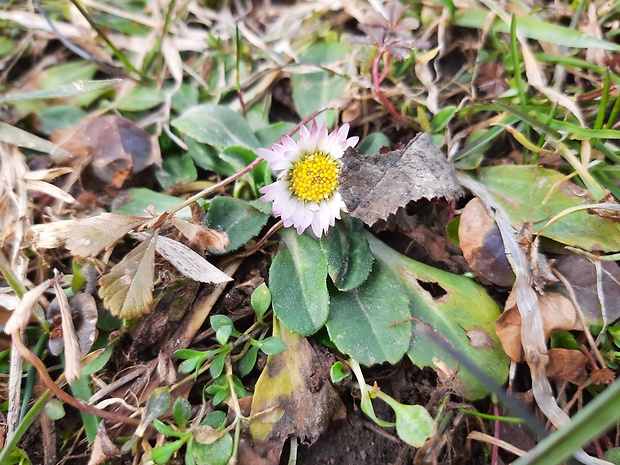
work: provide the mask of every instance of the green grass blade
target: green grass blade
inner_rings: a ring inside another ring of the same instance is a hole
[[[517,25],[520,31],[525,37],[568,47],[581,48],[597,48],[605,50],[620,51],[620,46],[604,40],[599,39],[575,30],[548,22],[532,18],[520,17],[516,17]],[[482,29],[488,16],[488,11],[484,10],[475,10],[462,13],[456,14],[454,24],[458,26],[471,28]],[[495,32],[509,33],[509,25],[501,21],[496,21],[490,29]]]
[[[606,389],[573,417],[571,423],[544,439],[524,456],[515,461],[512,465],[555,465],[570,457],[572,453],[613,425],[620,417],[620,383],[616,383]]]

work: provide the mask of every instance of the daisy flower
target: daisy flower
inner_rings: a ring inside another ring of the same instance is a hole
[[[298,142],[286,135],[269,149],[258,149],[259,155],[270,163],[271,168],[277,173],[277,181],[260,189],[262,202],[274,201],[272,209],[275,217],[281,217],[285,227],[294,226],[301,235],[310,225],[315,236],[319,237],[335,224],[335,220],[340,218],[340,210],[347,211],[338,189],[339,183],[338,178],[342,163],[340,159],[347,147],[353,147],[359,141],[358,137],[347,138],[349,127],[348,123],[328,134],[325,124],[318,127],[314,122],[311,129],[301,126]]]

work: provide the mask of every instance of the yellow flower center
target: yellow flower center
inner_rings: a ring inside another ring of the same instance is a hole
[[[318,202],[329,199],[337,189],[339,184],[338,180],[338,176],[340,172],[340,167],[339,163],[328,155],[320,151],[303,155],[299,161],[293,164],[292,168],[289,172],[290,189],[297,197],[305,202],[312,201]]]

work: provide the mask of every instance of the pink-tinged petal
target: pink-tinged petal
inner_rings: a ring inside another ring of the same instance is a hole
[[[258,190],[264,195],[259,199],[262,201],[271,201],[282,196],[288,189],[288,184],[282,181],[277,181],[267,186],[262,187]]]
[[[320,238],[323,232],[323,227],[320,216],[316,215],[311,224],[313,234],[318,238]]]

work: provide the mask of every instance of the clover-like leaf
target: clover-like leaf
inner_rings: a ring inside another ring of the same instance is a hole
[[[134,318],[149,313],[153,302],[155,247],[156,240],[154,236],[150,236],[129,253],[105,275],[101,277],[100,282],[99,296],[103,299],[104,306],[114,315],[123,318]]]

